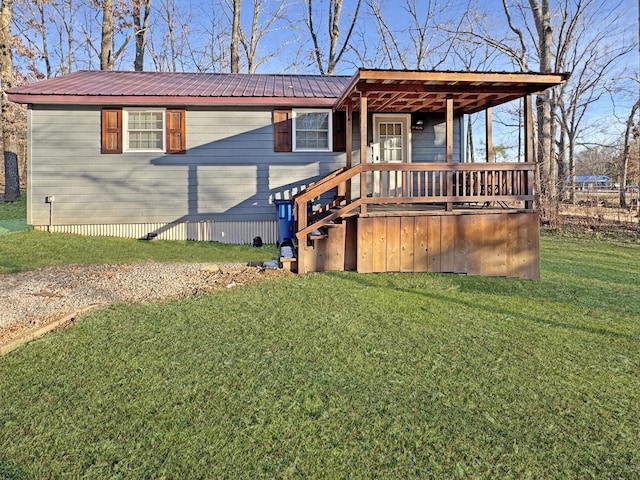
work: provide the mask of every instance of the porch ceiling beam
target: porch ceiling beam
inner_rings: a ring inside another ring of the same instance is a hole
[[[520,72],[509,73],[497,72],[441,72],[407,71],[373,70],[361,69],[357,74],[360,80],[364,81],[368,80],[387,81],[455,82],[482,83],[500,82],[505,83],[530,83],[549,84],[546,86],[552,86],[562,82],[568,78],[568,74],[564,73],[549,73],[545,74]]]
[[[386,99],[378,99],[382,102],[379,104],[376,103],[376,108],[383,110],[387,108],[392,105],[396,104],[397,102],[401,102],[405,99],[405,95],[402,91],[401,93],[397,93],[391,96],[390,98]]]
[[[418,93],[448,93],[456,95],[475,94],[498,94],[507,95],[511,94],[524,95],[528,93],[535,93],[546,88],[544,84],[497,85],[493,84],[471,85],[458,83],[454,84],[439,84],[435,85],[427,84],[398,84],[371,83],[367,84],[360,84],[356,90],[364,93],[393,92]]]
[[[429,93],[422,96],[412,99],[401,106],[399,100],[406,98],[401,95],[393,97],[384,97],[374,94],[369,95],[369,112],[395,111],[412,112],[421,111],[445,113],[446,107],[446,96],[442,94],[435,94]],[[521,97],[522,95],[513,94],[506,96],[501,96],[492,95],[485,97],[479,94],[476,99],[471,98],[461,99],[454,95],[454,106],[457,112],[468,114],[478,112],[487,108],[509,102]]]

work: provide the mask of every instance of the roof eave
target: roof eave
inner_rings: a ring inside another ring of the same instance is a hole
[[[386,87],[393,89],[392,85],[403,87],[405,82],[418,82],[424,86],[425,91],[439,91],[443,92],[449,89],[453,92],[464,93],[470,84],[475,89],[481,92],[485,84],[488,91],[492,89],[491,84],[498,82],[510,88],[518,89],[517,97],[522,97],[528,94],[538,94],[551,87],[565,83],[569,79],[570,73],[505,72],[463,72],[447,71],[441,72],[429,71],[391,70],[359,69],[334,105],[334,109],[340,109],[355,92],[367,90],[369,86],[377,86],[377,90],[384,91]],[[406,85],[406,89],[411,89],[412,85]]]
[[[65,95],[8,93],[9,100],[16,103],[35,105],[68,105],[133,106],[151,106],[155,107],[166,106],[209,106],[284,107],[316,107],[331,108],[335,102],[335,98],[309,98],[287,97],[203,97],[181,96],[139,96],[133,95],[125,96]]]

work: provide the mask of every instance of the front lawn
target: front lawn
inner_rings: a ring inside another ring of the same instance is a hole
[[[275,245],[266,245],[261,248],[254,248],[250,245],[231,245],[214,242],[172,241],[148,241],[103,237],[91,237],[31,230],[0,237],[0,274],[13,273],[50,265],[89,263],[120,263],[150,261],[168,262],[264,262],[276,257],[278,253]]]
[[[542,238],[542,281],[431,274],[315,274],[256,284],[169,303],[143,306],[122,305],[91,313],[68,329],[32,343],[0,359],[0,478],[363,478],[640,478],[640,247],[639,243],[563,238],[547,235]]]

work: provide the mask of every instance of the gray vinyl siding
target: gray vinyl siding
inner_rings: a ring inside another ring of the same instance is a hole
[[[424,122],[422,131],[416,130],[412,131],[412,162],[446,162],[446,127],[444,115],[431,115],[423,118]],[[461,145],[461,121],[462,117],[458,117],[454,119],[454,145],[453,154],[454,162],[460,162],[462,158]]]
[[[222,110],[188,109],[186,116],[187,155],[171,155],[144,153],[129,153],[104,155],[100,154],[100,109],[84,107],[62,109],[38,108],[31,111],[31,129],[30,224],[48,225],[50,212],[44,197],[55,195],[55,201],[51,208],[51,220],[53,225],[203,221],[259,221],[276,219],[276,210],[272,202],[273,198],[289,198],[305,186],[344,165],[345,153],[274,153],[273,147],[272,109],[256,110]]]
[[[28,220],[33,225],[64,225],[137,224],[195,222],[256,222],[275,221],[277,217],[273,199],[289,199],[306,186],[345,164],[345,153],[309,152],[275,153],[273,146],[272,108],[256,109],[222,109],[188,108],[186,114],[187,155],[171,155],[143,153],[101,154],[101,109],[97,107],[66,106],[62,107],[34,107],[29,113],[30,138]],[[445,118],[426,118],[424,131],[412,131],[412,161],[444,161]],[[461,127],[457,118],[454,131],[454,158],[459,161],[461,157]],[[353,123],[354,164],[359,161],[359,121],[356,113]],[[55,196],[54,204],[47,204],[44,199],[49,196]]]

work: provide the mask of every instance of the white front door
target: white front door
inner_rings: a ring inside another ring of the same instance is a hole
[[[378,163],[399,163],[411,161],[410,154],[410,124],[411,116],[407,114],[377,114],[373,116],[374,130],[374,155],[373,162]],[[374,172],[374,196],[396,196],[401,194],[403,172]]]

